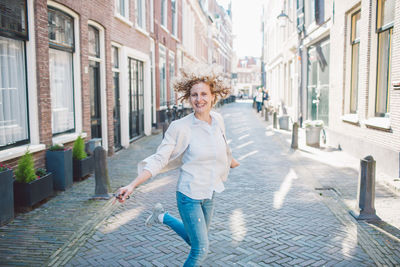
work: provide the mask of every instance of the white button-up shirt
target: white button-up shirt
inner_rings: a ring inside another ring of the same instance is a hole
[[[212,120],[211,125],[206,122],[197,119],[193,113],[179,120],[172,122],[168,129],[162,142],[158,148],[156,153],[139,163],[139,173],[144,169],[148,170],[154,176],[160,172],[175,168],[180,167],[180,174],[177,187],[178,191],[194,199],[211,199],[214,191],[221,193],[224,189],[223,181],[227,178],[231,161],[230,150],[226,141],[222,116],[215,112],[210,112]]]

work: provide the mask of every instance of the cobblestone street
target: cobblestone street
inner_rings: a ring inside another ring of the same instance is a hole
[[[392,214],[386,211],[386,206],[395,209],[394,203],[399,203],[399,196],[381,185],[377,184],[377,212],[383,221],[376,224],[355,221],[348,213],[350,207],[354,206],[357,191],[357,160],[349,158],[342,152],[331,149],[309,149],[300,143],[300,149],[296,151],[290,149],[290,132],[272,129],[271,123],[265,122],[251,107],[249,102],[227,104],[218,110],[224,117],[229,141],[234,155],[241,163],[240,167],[231,171],[224,192],[217,195],[215,212],[210,231],[210,254],[203,266],[400,266],[399,211]],[[178,216],[174,194],[179,171],[173,171],[159,176],[138,188],[134,196],[124,204],[111,205],[111,201],[91,201],[87,199],[94,193],[94,177],[74,185],[71,189],[61,193],[30,213],[22,214],[11,223],[0,228],[0,266],[7,266],[170,266],[182,266],[190,249],[173,231],[162,225],[146,228],[144,222],[154,204],[160,201],[173,216]],[[134,143],[129,149],[120,151],[107,162],[113,190],[129,182],[136,176],[136,162],[154,152],[161,139],[160,135],[146,137]]]

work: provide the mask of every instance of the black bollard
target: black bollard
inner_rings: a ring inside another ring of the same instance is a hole
[[[291,148],[293,149],[297,149],[298,147],[298,123],[296,122],[293,123],[292,134],[292,139]]]
[[[273,128],[277,129],[277,113],[275,112],[273,112]]]
[[[265,117],[265,121],[269,121],[269,116],[268,112],[269,114],[268,108],[265,107],[264,110],[266,111],[264,113]]]
[[[372,156],[368,156],[360,160],[360,172],[359,176],[357,197],[358,203],[355,208],[355,211],[351,211],[351,215],[358,220],[380,220],[380,218],[376,215],[376,211],[374,206],[375,196],[375,169],[376,163]]]
[[[107,153],[103,147],[99,146],[94,149],[95,171],[95,194],[92,199],[109,199],[110,197],[109,192],[111,191],[109,178],[108,174],[107,159]]]

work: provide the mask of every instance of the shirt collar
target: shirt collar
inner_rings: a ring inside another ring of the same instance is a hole
[[[192,123],[194,124],[192,125],[205,125],[214,126],[216,121],[215,117],[214,116],[212,111],[211,110],[210,115],[212,119],[211,125],[210,125],[206,122],[198,119],[195,117],[194,112],[192,113],[193,119]]]

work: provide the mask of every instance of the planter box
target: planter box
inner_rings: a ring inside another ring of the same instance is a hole
[[[47,198],[53,195],[53,173],[49,173],[41,178],[28,183],[20,183],[16,181],[14,183],[14,203],[16,207],[30,207]]]
[[[306,127],[306,145],[314,147],[320,147],[320,132],[322,129],[322,127]]]
[[[12,170],[5,170],[7,171],[0,172],[0,225],[6,224],[12,220],[14,216],[14,204],[13,183],[14,179],[13,178],[13,174]]]
[[[94,168],[94,156],[92,155],[93,156],[88,156],[88,157],[82,160],[77,160],[73,159],[73,179],[74,181],[78,181],[82,180],[82,178],[88,175],[93,172]]]
[[[283,130],[289,130],[289,117],[288,115],[284,115],[279,117],[279,128]]]
[[[71,186],[72,186],[73,182],[72,172],[73,168],[72,159],[72,150],[71,149],[67,150],[59,151],[54,151],[46,150],[46,167],[47,171],[52,172],[54,177],[54,189],[59,190],[65,190]]]

